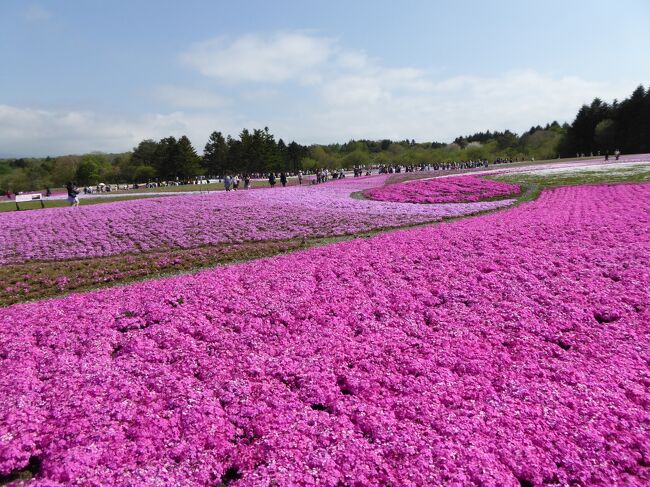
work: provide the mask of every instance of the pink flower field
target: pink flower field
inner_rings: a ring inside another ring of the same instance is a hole
[[[650,184],[568,187],[545,191],[538,200],[507,210],[447,224],[395,232],[204,272],[4,308],[0,316],[0,475],[10,479],[26,467],[37,473],[29,485],[237,485],[414,486],[443,485],[529,486],[534,485],[647,485],[650,481],[650,231]],[[305,230],[313,232],[366,228],[381,217],[385,225],[436,218],[438,207],[362,201],[339,197],[370,183],[347,181],[316,188],[175,199],[179,206],[153,200],[56,212],[64,223],[57,225],[50,211],[1,216],[11,238],[26,239],[19,229],[28,223],[41,240],[24,253],[3,243],[2,260],[129,251],[160,245],[182,245],[191,225],[204,225],[191,236],[202,241],[246,238],[257,231],[263,239]],[[95,224],[110,229],[111,240],[94,244],[81,229],[96,239]],[[240,209],[253,207],[259,216],[236,229]],[[268,222],[284,206],[287,226]]]
[[[0,225],[4,231],[0,243],[0,264],[80,258],[88,258],[173,248],[191,248],[204,245],[299,238],[312,238],[351,234],[385,228],[437,221],[445,217],[459,216],[511,205],[513,200],[418,207],[408,204],[352,199],[350,194],[384,184],[386,176],[335,181],[322,185],[233,192],[216,192],[211,194],[142,199],[74,208],[56,208],[34,211],[0,213]]]
[[[488,180],[472,176],[461,176],[457,177],[444,177],[432,179],[411,181],[397,184],[391,184],[381,187],[372,188],[365,191],[364,195],[372,200],[406,203],[452,203],[475,202],[488,199],[504,197],[511,197],[520,193],[520,187],[514,184]]]

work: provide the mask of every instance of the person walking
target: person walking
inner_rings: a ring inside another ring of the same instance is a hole
[[[244,177],[244,189],[250,189],[251,187],[251,180],[250,175],[246,174]]]
[[[230,189],[232,181],[229,175],[225,175],[227,176],[224,176],[224,186],[226,192],[230,191]]]
[[[269,175],[269,183],[271,187],[275,187],[274,186],[276,183],[276,178],[274,173],[272,171]]]
[[[239,176],[237,175],[235,175],[232,182],[233,190],[238,190],[239,186]]]
[[[281,183],[283,187],[286,187],[287,181],[287,177],[285,172],[281,172],[280,179]]]
[[[79,199],[78,197],[79,191],[76,186],[72,182],[68,182],[66,186],[67,192],[68,195],[67,200],[70,205],[70,206],[77,207],[79,204]]]
[[[303,173],[301,169],[299,172],[298,170],[298,177],[299,185],[302,185],[303,175]]]

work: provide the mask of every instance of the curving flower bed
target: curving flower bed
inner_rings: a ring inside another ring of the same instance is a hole
[[[460,176],[458,177],[445,177],[394,184],[368,189],[363,194],[367,197],[374,200],[407,203],[452,203],[475,202],[488,199],[516,196],[521,191],[518,185],[469,176]]]
[[[384,184],[386,175],[329,182],[319,186],[302,186],[226,193],[222,191],[208,194],[144,199],[68,208],[56,208],[34,211],[0,213],[0,225],[3,237],[0,241],[0,264],[17,263],[35,260],[55,260],[96,257],[170,249],[187,249],[207,245],[301,238],[313,238],[344,235],[441,220],[445,217],[454,217],[507,206],[514,201],[485,202],[421,207],[405,204],[352,199],[351,193]]]
[[[6,308],[0,315],[0,475],[14,479],[29,469],[36,477],[31,485],[468,485],[644,485],[648,479],[650,420],[648,382],[650,254],[650,184],[640,185],[567,187],[544,192],[538,200],[507,211],[445,225],[402,231],[211,271]]]

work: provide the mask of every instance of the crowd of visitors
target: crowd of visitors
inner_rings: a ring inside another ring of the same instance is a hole
[[[459,161],[437,163],[431,163],[415,165],[379,165],[379,174],[388,174],[406,172],[430,171],[447,170],[452,170],[473,169],[482,167],[487,168],[489,164],[487,160],[465,160]],[[501,163],[506,161],[505,159],[496,159]],[[512,162],[510,159],[506,162]]]
[[[83,194],[91,194],[143,188],[156,188],[189,184],[223,183],[225,191],[238,191],[243,182],[243,189],[251,189],[253,179],[263,180],[267,179],[270,187],[274,188],[278,180],[283,187],[288,186],[290,177],[296,178],[298,185],[305,183],[314,185],[345,178],[347,173],[351,173],[356,177],[369,176],[373,174],[389,174],[406,172],[431,171],[453,171],[483,168],[487,168],[489,164],[508,164],[518,161],[511,158],[504,158],[500,157],[491,162],[485,159],[413,164],[406,164],[398,163],[369,166],[354,166],[352,170],[320,168],[310,171],[300,170],[294,173],[280,172],[271,172],[267,174],[229,174],[216,179],[207,179],[203,177],[186,181],[150,181],[145,184],[112,184],[108,185],[101,183],[97,185],[83,187]],[[68,196],[67,200],[73,207],[79,204],[78,194],[82,191],[71,182],[66,187]],[[613,153],[618,161],[621,152],[617,150]],[[52,196],[51,191],[48,187],[45,196]],[[575,154],[582,158],[585,154]],[[610,158],[608,152],[604,159]],[[7,192],[6,196],[10,199],[11,195]]]
[[[576,158],[593,157],[600,157],[601,155],[601,151],[597,151],[596,155],[594,152],[590,152],[588,157],[586,153],[576,153]],[[621,153],[620,150],[616,149],[613,153],[614,157],[615,155],[615,160],[618,161],[620,157]],[[605,154],[605,161],[609,160],[610,153],[608,149]]]
[[[345,173],[343,169],[334,170],[330,171],[329,169],[316,169],[315,179],[312,180],[312,184],[319,184],[324,183],[331,179],[335,180],[338,179],[342,179],[345,177]]]
[[[135,185],[123,184],[111,184],[107,185],[102,183],[95,186],[83,186],[83,194],[90,194],[111,192],[127,190],[132,189],[138,189],[141,185],[133,184]]]
[[[234,191],[238,190],[242,181],[244,189],[250,189],[251,185],[251,179],[249,175],[244,175],[241,179],[239,175],[229,176],[231,175],[226,175],[223,179],[224,189],[227,191]]]
[[[389,174],[406,172],[431,171],[448,171],[485,168],[489,166],[489,161],[485,159],[479,160],[465,160],[440,163],[414,164],[383,164],[376,166],[354,166],[352,170],[320,168],[310,171],[301,170],[295,173],[279,172],[271,172],[266,175],[253,175],[258,179],[266,179],[271,188],[275,187],[278,182],[285,188],[289,182],[289,178],[294,177],[300,186],[305,182],[312,185],[321,184],[331,180],[344,179],[350,172],[356,177],[369,176],[373,174]],[[238,190],[240,178],[244,180],[244,189],[249,189],[251,185],[251,175],[227,175],[223,177],[224,190],[229,191]],[[492,164],[502,164],[516,162],[511,158],[497,158]]]

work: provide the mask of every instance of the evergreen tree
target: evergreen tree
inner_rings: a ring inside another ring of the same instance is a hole
[[[625,153],[640,153],[650,151],[650,105],[648,101],[648,94],[643,86],[638,86],[630,97],[620,102],[616,100],[610,105],[606,104],[596,97],[590,105],[583,105],[578,112],[573,122],[566,130],[566,135],[560,145],[560,153],[565,156],[581,153],[588,154],[592,152],[618,149]]]
[[[158,143],[151,139],[146,139],[139,143],[137,147],[133,149],[131,160],[132,165],[137,166],[151,166],[153,162],[155,153]]]
[[[281,164],[283,170],[288,170],[290,165],[288,157],[288,148],[283,139],[279,139],[277,144],[277,148],[279,156],[280,156]]]
[[[178,141],[177,145],[176,158],[175,164],[178,178],[185,179],[196,177],[201,171],[201,167],[200,165],[201,159],[196,152],[187,136],[183,135]]]
[[[640,86],[635,89],[630,98],[624,100],[620,103],[617,124],[621,128],[617,138],[617,143],[622,151],[626,153],[630,153],[642,151],[647,147],[649,134],[646,128],[644,134],[644,118],[647,120],[648,115],[647,106],[645,106],[645,91],[643,86]]]
[[[227,153],[227,163],[223,174],[238,173],[244,173],[248,172],[243,166],[242,162],[244,153],[242,141],[228,136],[227,141],[228,150]]]
[[[616,128],[615,123],[612,119],[608,118],[599,122],[596,126],[594,132],[594,140],[596,149],[603,154],[608,152],[611,153],[615,150],[615,144]]]
[[[268,127],[264,127],[264,130],[260,132],[261,137],[264,166],[266,171],[279,171],[286,170],[286,165],[283,159],[282,154],[273,136],[269,131]]]
[[[228,151],[229,147],[227,142],[221,132],[214,131],[211,135],[205,147],[202,163],[204,170],[207,175],[220,176],[224,175],[228,166]]]
[[[263,146],[262,145],[261,130],[255,129],[252,133],[247,129],[243,129],[239,136],[241,144],[240,148],[239,160],[235,161],[233,169],[237,172],[249,173],[264,172],[262,157]]]
[[[153,166],[155,167],[157,176],[163,180],[175,180],[178,175],[175,165],[177,146],[177,142],[175,137],[171,136],[160,140],[155,150],[153,157]]]
[[[286,158],[288,166],[288,170],[294,173],[301,169],[303,169],[301,163],[302,159],[306,157],[309,153],[307,148],[298,144],[293,140],[287,147],[287,156]]]

